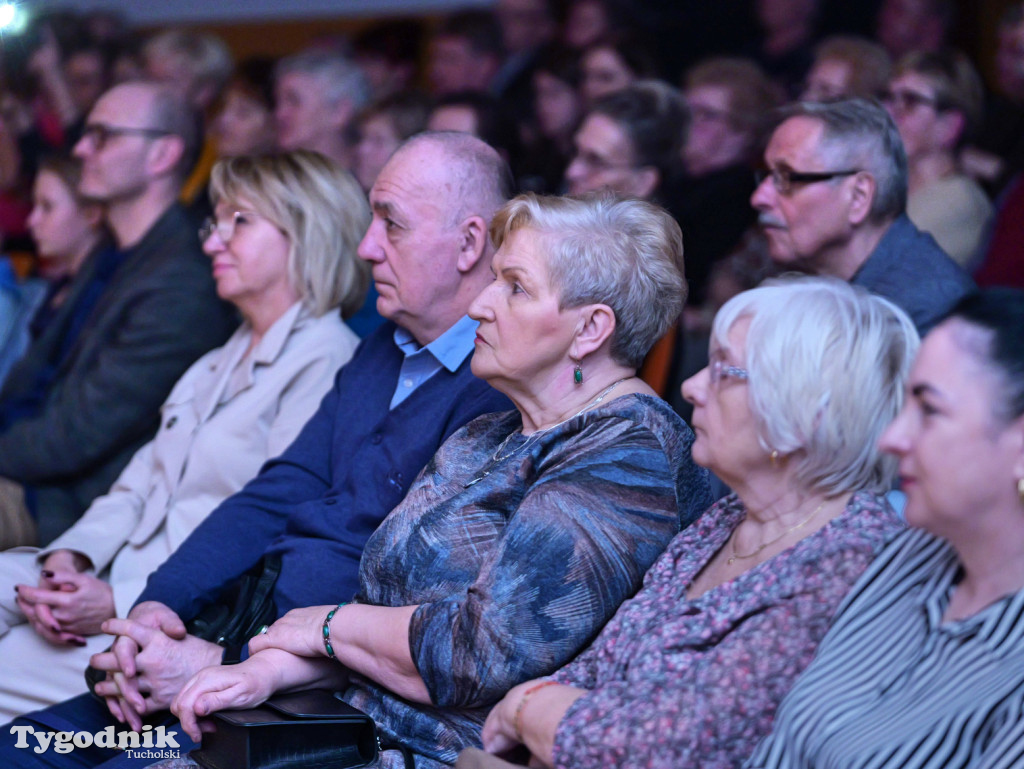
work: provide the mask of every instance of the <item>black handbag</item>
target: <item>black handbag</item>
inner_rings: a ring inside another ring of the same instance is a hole
[[[350,769],[366,766],[375,760],[382,748],[374,722],[369,716],[338,699],[326,690],[317,689],[273,697],[259,707],[241,710],[227,710],[214,713],[216,731],[205,734],[201,746],[190,753],[191,758],[207,769],[288,769],[292,767],[308,769]]]

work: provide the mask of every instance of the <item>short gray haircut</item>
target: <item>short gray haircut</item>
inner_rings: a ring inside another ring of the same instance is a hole
[[[877,101],[857,98],[827,103],[799,102],[781,109],[779,123],[794,117],[806,117],[819,121],[824,127],[821,150],[830,157],[831,161],[846,168],[856,168],[870,174],[875,179],[876,189],[869,216],[872,222],[881,223],[901,215],[906,210],[908,179],[908,167],[906,153],[896,125],[886,110]]]
[[[204,87],[211,87],[214,98],[221,93],[230,79],[234,69],[234,64],[229,50],[221,38],[210,33],[179,29],[171,29],[156,34],[147,40],[143,47],[144,56],[160,55],[180,57],[185,63],[191,77],[190,90],[195,91]],[[194,97],[195,93],[189,93],[190,98]]]
[[[449,178],[453,183],[447,203],[448,215],[447,226],[455,226],[469,216],[480,216],[489,222],[495,214],[510,198],[513,186],[513,177],[508,165],[495,149],[479,138],[466,133],[449,131],[426,131],[417,134],[405,141],[394,153],[392,157],[424,144],[430,144],[442,152]]]
[[[370,87],[361,69],[352,61],[342,54],[316,50],[307,50],[281,59],[275,67],[275,77],[278,81],[285,75],[294,73],[310,75],[316,78],[323,86],[322,92],[329,103],[335,104],[347,99],[357,112],[368,104],[370,99]]]
[[[179,138],[182,143],[182,154],[173,172],[178,181],[185,181],[198,160],[201,148],[201,116],[183,95],[167,84],[151,80],[132,80],[119,85],[143,86],[150,91],[150,115],[153,128],[159,129]]]
[[[540,196],[530,193],[519,195],[502,208],[492,221],[490,231],[496,248],[516,230],[529,229],[540,236],[552,282],[560,294],[560,306],[569,308],[595,303],[608,305],[615,315],[615,329],[611,344],[611,357],[619,364],[638,369],[653,344],[664,335],[679,316],[688,291],[684,274],[682,235],[678,223],[661,207],[641,200],[619,197],[605,191],[577,197]]]
[[[273,154],[226,158],[216,162],[211,175],[210,192],[212,201],[227,200],[236,203],[243,200],[282,231],[289,240],[288,269],[290,282],[307,308],[317,317],[340,306],[343,317],[350,317],[362,306],[370,280],[370,264],[357,257],[356,250],[369,225],[371,214],[365,195],[353,177],[332,160],[308,149]]]
[[[712,342],[728,350],[728,333],[739,319],[751,318],[746,340],[746,359],[742,365],[749,371],[749,399],[762,450],[792,456],[797,482],[830,496],[865,489],[881,494],[890,489],[896,474],[896,459],[879,451],[878,439],[902,406],[906,380],[920,341],[916,329],[906,313],[887,300],[835,278],[788,275],[732,297],[719,311],[712,326]]]

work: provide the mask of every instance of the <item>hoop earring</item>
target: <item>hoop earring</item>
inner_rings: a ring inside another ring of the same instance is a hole
[[[583,373],[581,363],[581,361],[577,360],[574,365],[573,379],[574,383],[578,386],[582,384],[583,380]]]

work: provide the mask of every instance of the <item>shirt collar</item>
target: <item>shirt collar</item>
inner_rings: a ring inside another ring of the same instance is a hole
[[[394,341],[406,357],[425,349],[445,368],[452,373],[456,372],[473,349],[478,322],[472,319],[468,315],[463,317],[441,335],[425,346],[421,346],[410,332],[398,325],[394,333]]]

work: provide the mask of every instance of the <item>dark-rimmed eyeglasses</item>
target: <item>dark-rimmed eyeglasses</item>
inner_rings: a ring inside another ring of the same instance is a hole
[[[882,92],[879,99],[885,106],[902,113],[908,112],[920,106],[927,106],[939,111],[943,111],[943,106],[938,98],[910,90],[903,89],[893,90],[889,89]]]
[[[722,382],[731,378],[741,380],[749,380],[749,372],[745,369],[727,364],[723,359],[715,359],[709,365],[710,380],[712,385],[717,387]]]
[[[208,238],[216,232],[221,242],[227,245],[234,236],[239,221],[244,221],[244,217],[255,217],[259,216],[256,212],[248,211],[233,211],[228,220],[219,220],[211,216],[206,218],[202,223],[198,231],[200,241],[205,243]]]
[[[783,195],[789,194],[796,185],[809,184],[827,181],[837,178],[854,175],[860,173],[860,169],[852,169],[823,172],[803,172],[795,171],[785,166],[779,166],[774,168],[762,169],[755,172],[755,182],[759,187],[765,179],[770,178],[776,190]]]
[[[139,127],[127,127],[115,126],[99,123],[91,123],[84,126],[82,131],[81,138],[91,142],[97,150],[102,150],[110,139],[119,136],[134,135],[152,138],[158,138],[171,135],[173,133],[163,129]]]

